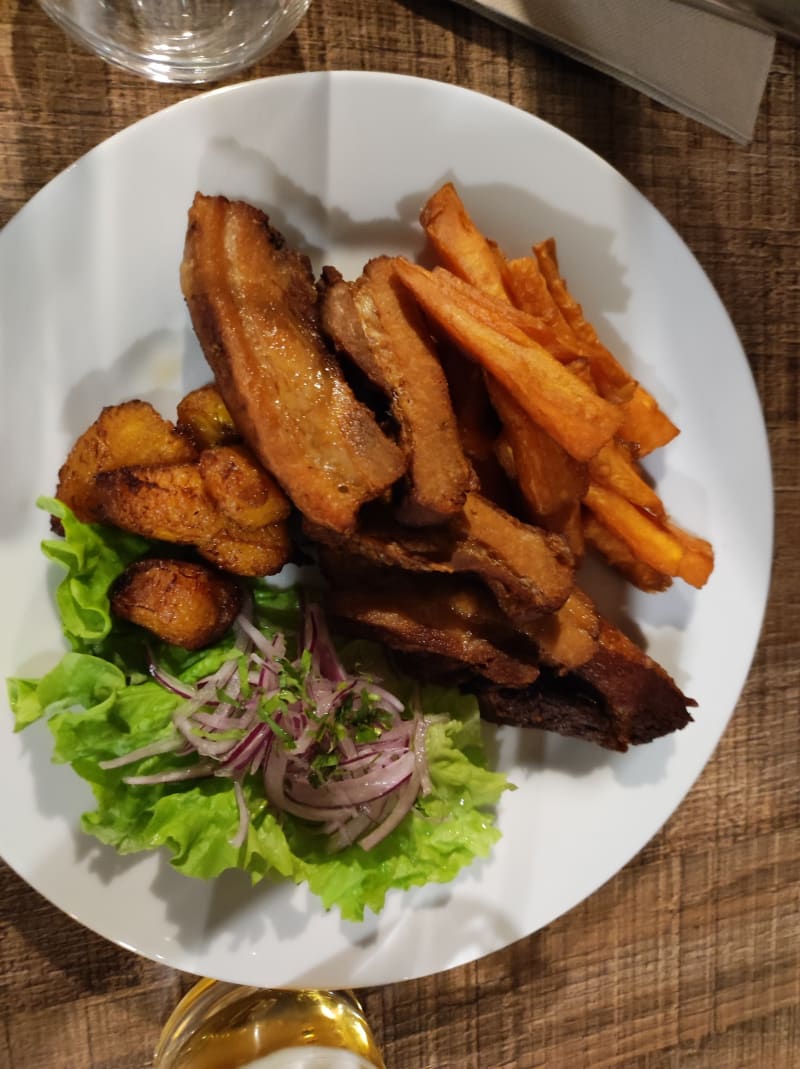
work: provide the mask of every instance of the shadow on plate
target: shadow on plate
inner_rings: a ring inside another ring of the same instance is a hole
[[[316,272],[330,262],[331,249],[351,250],[347,256],[349,269],[358,270],[368,258],[382,253],[414,256],[423,242],[422,232],[414,233],[414,226],[422,200],[415,207],[411,200],[398,206],[398,216],[359,221],[340,206],[325,203],[321,196],[305,189],[263,152],[241,144],[233,138],[216,138],[211,140],[198,168],[197,187],[199,191],[211,195],[221,194],[233,199],[242,199],[259,207],[293,247],[308,255]],[[324,170],[328,158],[325,150],[327,123],[324,109],[319,109],[310,121],[312,128],[304,130],[305,141],[320,145],[318,167]],[[320,188],[325,188],[327,184],[324,173],[316,177]],[[231,174],[237,175],[235,182],[231,182]]]

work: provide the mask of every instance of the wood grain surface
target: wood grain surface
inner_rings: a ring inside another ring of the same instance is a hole
[[[763,403],[774,465],[776,531],[773,585],[759,650],[735,715],[710,763],[680,809],[635,860],[592,897],[544,930],[476,963],[425,979],[362,992],[390,1069],[590,1069],[792,1069],[800,1064],[800,512],[798,492],[800,368],[799,67],[797,46],[779,43],[753,142],[742,147],[593,71],[522,39],[446,0],[315,0],[299,31],[247,77],[314,69],[364,69],[403,72],[468,86],[537,114],[588,145],[634,183],[674,225],[707,271],[738,329]],[[192,978],[139,958],[88,932],[46,902],[0,864],[0,1066],[18,1069],[142,1069],[150,1064],[160,1026]],[[6,222],[44,184],[100,140],[195,91],[154,85],[117,70],[68,42],[31,1],[0,0],[0,225]]]

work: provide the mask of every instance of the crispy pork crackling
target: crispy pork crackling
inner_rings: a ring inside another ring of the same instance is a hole
[[[308,258],[290,249],[262,212],[245,203],[197,194],[190,210],[181,273],[181,285],[199,342],[216,378],[218,389],[243,437],[265,467],[274,474],[301,513],[340,532],[354,528],[360,505],[382,493],[402,476],[407,465],[399,447],[383,434],[371,412],[356,399],[319,333],[316,285]]]
[[[516,688],[490,685],[479,691],[481,714],[496,723],[539,728],[592,741],[606,748],[623,752],[631,745],[642,744],[683,728],[693,720],[687,708],[697,705],[694,700],[686,698],[666,671],[609,622],[601,619],[599,642],[595,654],[584,665],[565,673],[543,671],[531,686]]]
[[[361,277],[354,282],[346,282],[335,268],[325,268],[320,282],[322,327],[339,351],[345,353],[388,398],[399,432],[399,442],[408,460],[408,489],[399,509],[402,520],[414,526],[440,522],[460,511],[475,479],[461,447],[459,432],[445,377],[436,349],[418,306],[397,277],[394,259],[383,255],[368,262]]]

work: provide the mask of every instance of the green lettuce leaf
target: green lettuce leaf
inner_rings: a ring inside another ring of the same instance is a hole
[[[66,538],[44,544],[45,553],[68,571],[58,590],[58,606],[72,650],[42,679],[10,679],[7,685],[17,730],[46,717],[54,739],[53,761],[69,763],[91,786],[97,806],[82,817],[83,830],[124,854],[163,847],[179,872],[208,880],[233,867],[246,871],[254,882],[268,877],[305,881],[327,908],[338,907],[344,919],[361,921],[367,908],[379,912],[390,889],[449,881],[476,858],[487,856],[499,836],[491,812],[504,790],[511,788],[504,776],[486,769],[477,701],[449,688],[423,687],[417,698],[432,721],[427,732],[427,754],[432,787],[391,835],[368,852],[356,844],[332,856],[319,829],[285,814],[276,814],[266,802],[259,775],[242,784],[251,818],[244,844],[231,846],[239,824],[239,812],[232,781],[219,777],[135,786],[123,783],[124,776],[162,773],[185,767],[188,759],[171,753],[151,756],[123,768],[103,769],[101,763],[173,735],[173,714],[181,699],[145,674],[145,640],[134,628],[114,622],[108,610],[108,587],[129,562],[150,548],[143,540],[79,523],[61,503],[43,499],[42,504],[62,521]],[[253,587],[258,625],[266,632],[294,633],[299,621],[299,591],[256,582]],[[192,653],[156,643],[156,659],[172,674],[190,683],[214,671],[233,651],[231,636],[207,650]],[[416,685],[391,673],[378,646],[353,642],[341,652],[348,662],[368,666],[406,701]]]
[[[73,649],[83,651],[94,649],[110,634],[113,625],[109,608],[108,590],[113,581],[129,563],[146,553],[150,544],[140,537],[115,529],[85,524],[77,520],[69,508],[56,499],[43,497],[37,500],[37,506],[58,519],[64,531],[64,537],[42,541],[44,555],[62,566],[67,572],[56,590],[56,601],[64,634]]]

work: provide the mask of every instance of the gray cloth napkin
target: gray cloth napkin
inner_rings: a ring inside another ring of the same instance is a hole
[[[774,50],[774,35],[671,0],[458,0],[462,4],[512,28],[528,34],[561,51],[600,70],[742,143],[751,139]]]

